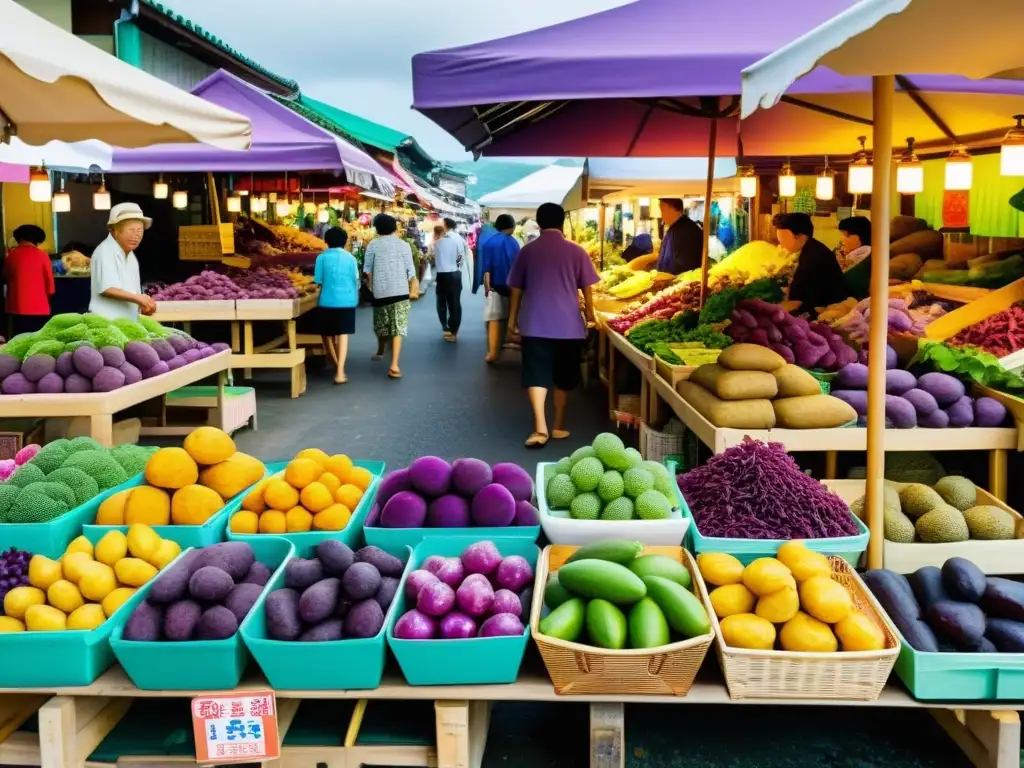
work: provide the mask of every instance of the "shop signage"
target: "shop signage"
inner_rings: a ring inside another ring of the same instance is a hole
[[[960,191],[948,190],[944,192],[942,214],[942,226],[949,229],[969,227],[969,191]]]
[[[275,697],[273,690],[239,693],[210,693],[194,698],[191,705],[197,763],[212,765],[243,763],[257,763],[280,758],[280,748]]]

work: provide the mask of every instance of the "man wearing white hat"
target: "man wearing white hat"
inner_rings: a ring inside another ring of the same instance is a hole
[[[141,208],[136,203],[121,203],[111,208],[108,223],[109,235],[94,251],[91,260],[91,298],[89,311],[111,319],[124,318],[136,321],[139,311],[146,315],[152,314],[156,308],[154,300],[142,293],[139,266],[133,250],[142,242],[144,231],[152,225],[152,219],[143,215]]]

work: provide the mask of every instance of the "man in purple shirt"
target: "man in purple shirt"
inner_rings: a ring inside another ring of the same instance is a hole
[[[570,435],[564,428],[568,393],[579,385],[582,352],[587,332],[587,323],[593,321],[592,287],[599,279],[595,269],[584,249],[564,237],[565,210],[555,203],[545,203],[538,208],[536,220],[541,230],[540,236],[522,248],[512,266],[506,284],[512,289],[508,328],[511,335],[521,335],[523,385],[527,390],[534,417],[534,429],[525,443],[528,448],[538,448],[545,445],[550,437],[562,440]],[[554,388],[554,429],[549,433],[546,417],[546,401],[548,390]],[[579,309],[578,291],[584,292],[586,323]]]

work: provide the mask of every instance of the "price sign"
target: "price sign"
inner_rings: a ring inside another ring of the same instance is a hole
[[[275,696],[272,690],[239,693],[210,693],[194,698],[191,705],[196,751],[196,762],[202,764],[251,763],[280,758],[280,749]]]

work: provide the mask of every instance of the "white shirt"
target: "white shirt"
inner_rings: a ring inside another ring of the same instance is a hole
[[[454,232],[450,232],[434,243],[434,252],[435,266],[438,273],[458,272],[460,267],[460,260],[465,256],[465,245],[461,238]]]
[[[142,293],[138,262],[133,252],[126,254],[111,234],[94,251],[91,258],[91,296],[89,311],[110,319],[126,318],[135,321],[138,316],[138,306],[133,303],[109,298],[101,294],[108,289],[116,288],[135,293]]]

